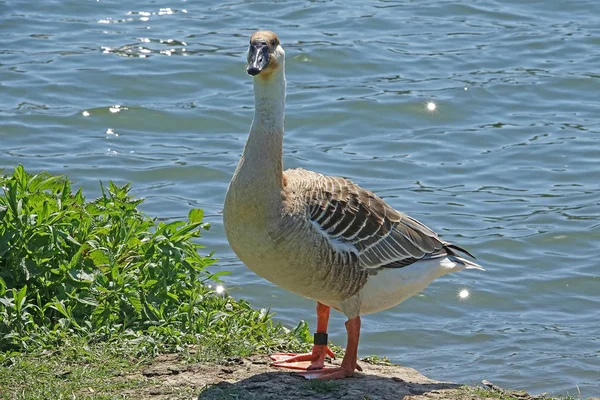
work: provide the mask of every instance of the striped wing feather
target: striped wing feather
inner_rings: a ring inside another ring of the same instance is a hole
[[[344,243],[335,251],[353,251],[347,249],[354,249],[362,266],[368,268],[397,268],[406,266],[424,258],[453,253],[452,249],[464,251],[458,247],[442,241],[433,231],[418,221],[393,209],[375,194],[358,186],[349,180],[338,177],[331,177],[303,170],[287,170],[289,176],[301,173],[305,183],[307,175],[311,175],[309,187],[304,190],[304,200],[308,207],[308,217],[332,243]]]

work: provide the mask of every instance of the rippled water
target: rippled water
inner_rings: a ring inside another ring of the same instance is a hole
[[[244,73],[244,54],[249,35],[259,27],[277,30],[287,53],[288,99],[285,146],[285,165],[345,176],[383,196],[392,206],[413,216],[475,253],[488,272],[464,272],[439,279],[423,293],[390,310],[364,317],[360,355],[379,354],[436,378],[470,383],[488,379],[504,387],[575,394],[600,396],[600,282],[597,259],[600,246],[600,4],[596,1],[398,1],[244,2],[140,1],[0,1],[0,166],[10,169],[20,162],[30,171],[44,170],[67,174],[92,197],[98,194],[98,180],[132,181],[136,195],[148,198],[143,210],[162,219],[185,217],[191,207],[203,207],[213,227],[203,240],[221,258],[220,267],[234,272],[227,282],[230,294],[250,299],[257,307],[272,307],[280,321],[293,326],[300,318],[314,322],[314,303],[283,291],[249,273],[227,247],[220,216],[225,191],[243,146],[252,116],[252,80]],[[334,343],[345,345],[344,317],[335,312],[330,327]],[[456,294],[466,287],[472,295],[462,301]],[[428,112],[426,103],[435,102],[437,111]]]

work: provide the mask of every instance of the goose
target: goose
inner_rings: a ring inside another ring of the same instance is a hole
[[[448,273],[468,269],[484,269],[464,255],[474,258],[467,250],[443,240],[433,231],[419,221],[394,209],[375,194],[342,177],[327,176],[299,168],[283,170],[282,155],[286,82],[285,75],[285,52],[276,33],[263,30],[251,34],[247,58],[246,72],[253,77],[255,108],[249,135],[238,164],[228,187],[223,208],[223,220],[226,236],[233,251],[250,270],[278,286],[305,297],[316,300],[317,325],[312,352],[305,354],[271,354],[272,365],[304,370],[303,375],[308,379],[335,379],[353,376],[356,370],[361,370],[357,357],[362,315],[377,312],[394,306],[423,290],[435,279]],[[334,356],[328,345],[327,330],[331,307],[346,315],[347,342],[345,355],[339,367],[325,367],[325,358]]]

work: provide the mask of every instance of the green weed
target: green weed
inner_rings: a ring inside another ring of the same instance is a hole
[[[80,189],[73,192],[68,178],[42,173],[33,176],[18,165],[12,175],[0,175],[0,186],[4,193],[0,198],[0,351],[9,352],[58,347],[74,336],[86,338],[88,342],[106,342],[118,337],[133,343],[140,352],[152,354],[162,350],[177,350],[188,344],[199,344],[211,349],[213,354],[201,353],[208,357],[249,354],[274,349],[299,348],[310,336],[307,325],[302,323],[292,332],[272,323],[269,310],[255,310],[244,300],[237,301],[225,294],[218,294],[210,288],[225,272],[211,273],[206,269],[216,261],[212,253],[201,255],[203,248],[197,241],[202,231],[210,227],[203,221],[203,211],[195,208],[188,213],[188,221],[159,222],[137,210],[143,199],[134,199],[129,193],[131,186],[101,185],[102,195],[96,200],[86,201]]]

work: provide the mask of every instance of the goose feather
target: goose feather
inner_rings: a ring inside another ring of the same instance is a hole
[[[346,178],[327,176],[302,169],[291,169],[284,172],[286,184],[284,192],[287,204],[291,209],[304,208],[304,215],[314,230],[324,237],[335,257],[346,258],[356,257],[360,267],[373,272],[383,268],[398,268],[405,267],[420,260],[444,256],[456,256],[455,250],[468,254],[465,250],[439,238],[435,232],[415,219],[394,209],[378,196],[370,191],[362,188]]]

